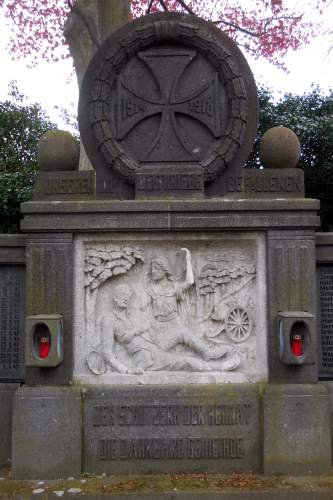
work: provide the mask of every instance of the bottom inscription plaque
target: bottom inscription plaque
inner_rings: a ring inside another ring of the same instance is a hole
[[[84,401],[84,472],[115,474],[206,471],[208,467],[210,471],[223,472],[260,471],[259,416],[258,389],[256,385],[244,387],[234,385],[214,386],[196,386],[173,387],[119,387],[104,389],[88,389]]]

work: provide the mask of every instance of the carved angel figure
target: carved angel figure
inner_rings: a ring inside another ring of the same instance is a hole
[[[183,321],[179,313],[179,304],[185,297],[185,293],[194,283],[194,275],[192,267],[190,250],[182,248],[186,255],[186,273],[184,281],[176,281],[173,276],[168,261],[162,256],[154,258],[151,263],[151,272],[147,284],[146,292],[150,299],[150,303],[153,320],[151,326],[152,331],[154,332],[155,342],[163,351],[168,351],[178,344],[182,344],[190,348],[205,360],[222,358],[228,351],[225,347],[220,347],[216,349],[209,348]]]

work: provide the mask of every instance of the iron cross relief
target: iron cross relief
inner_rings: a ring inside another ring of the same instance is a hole
[[[191,89],[188,94],[184,96],[184,89],[179,95],[179,90],[185,70],[197,56],[196,50],[171,49],[162,51],[152,50],[138,53],[139,60],[144,63],[148,71],[148,78],[152,78],[158,89],[154,96],[148,96],[144,81],[138,82],[135,89],[130,87],[126,82],[123,76],[119,76],[117,86],[117,118],[116,125],[117,139],[122,140],[143,121],[156,116],[160,116],[159,126],[155,120],[151,132],[151,141],[147,150],[142,153],[140,160],[148,162],[183,161],[200,161],[203,152],[198,145],[200,133],[207,138],[207,130],[210,142],[222,135],[220,94],[218,74],[215,72],[209,76],[201,75],[203,83],[199,84],[197,88],[195,82],[191,81]],[[190,118],[190,126],[182,126],[180,117]]]

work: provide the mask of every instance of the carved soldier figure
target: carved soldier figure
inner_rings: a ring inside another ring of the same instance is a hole
[[[128,306],[133,294],[132,289],[126,285],[119,285],[116,289],[113,298],[113,305],[111,314],[103,317],[100,324],[102,336],[102,350],[105,361],[115,370],[121,373],[141,373],[152,364],[151,354],[150,353],[151,349],[148,342],[140,335],[147,331],[147,326],[143,323],[141,327],[138,321],[134,322],[133,318]],[[133,357],[134,364],[141,368],[131,370],[120,361],[115,352],[115,340],[125,347],[128,354]]]
[[[102,354],[106,363],[114,370],[123,373],[132,373],[139,374],[145,371],[176,370],[209,371],[227,371],[235,369],[239,364],[239,358],[235,355],[229,360],[222,363],[218,366],[210,364],[194,355],[178,354],[168,351],[168,344],[160,346],[156,345],[149,329],[150,325],[144,321],[140,321],[137,310],[132,316],[129,305],[133,292],[129,286],[121,285],[116,288],[113,299],[113,308],[111,314],[103,317],[101,321],[102,343]],[[133,368],[128,367],[116,354],[115,341],[124,347],[132,362]],[[179,334],[170,344],[170,349],[178,343],[184,343]],[[221,357],[226,353],[225,348],[220,356]],[[189,340],[188,345],[193,344]]]

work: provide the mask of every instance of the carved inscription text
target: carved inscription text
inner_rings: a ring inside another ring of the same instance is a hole
[[[131,439],[127,440],[115,439],[101,439],[99,442],[99,459],[104,461],[109,460],[126,460],[130,459],[134,460],[157,459],[241,459],[245,456],[242,438],[237,437],[235,438],[223,438],[203,439],[199,438],[151,439]]]
[[[180,174],[163,174],[149,175],[141,174],[137,177],[136,188],[137,191],[184,191],[202,190],[204,181],[203,174],[196,175]]]
[[[21,321],[22,311],[24,304],[23,289],[24,291],[24,269],[17,267],[4,266],[0,268],[0,378],[21,378],[23,369],[21,357],[23,346],[23,338]]]
[[[250,404],[227,404],[225,405],[180,405],[136,406],[94,406],[93,426],[98,427],[102,427],[118,425],[122,427],[127,426],[172,426],[189,425],[193,426],[202,425],[222,426],[227,425],[248,425],[250,422]]]
[[[319,283],[320,289],[320,293],[321,335],[322,365],[324,369],[333,369],[333,266],[325,266],[319,268],[319,274],[320,278]]]
[[[92,427],[97,428],[103,428],[104,432],[98,441],[98,459],[102,461],[118,460],[173,459],[179,458],[186,459],[242,459],[245,455],[245,446],[242,434],[247,426],[251,424],[252,409],[250,403],[228,404],[183,405],[179,404],[163,405],[125,405],[121,406],[97,405],[92,408]],[[199,438],[196,428],[201,427],[234,427],[239,435],[233,435],[206,437],[204,432],[200,428]],[[135,427],[147,427],[146,437],[138,439],[131,436],[131,429]],[[126,428],[127,439],[113,437],[118,435],[117,428]],[[179,431],[184,425],[187,429],[185,436],[179,437]],[[161,428],[166,429],[163,437],[154,435]],[[166,428],[174,428],[175,435],[168,435]],[[105,436],[104,431],[110,427],[110,434]],[[194,435],[187,436],[188,431]],[[149,432],[148,428],[154,429]]]
[[[59,178],[47,179],[45,183],[45,190],[46,194],[89,194],[94,192],[94,183],[92,178],[83,178],[77,179],[63,178]]]

